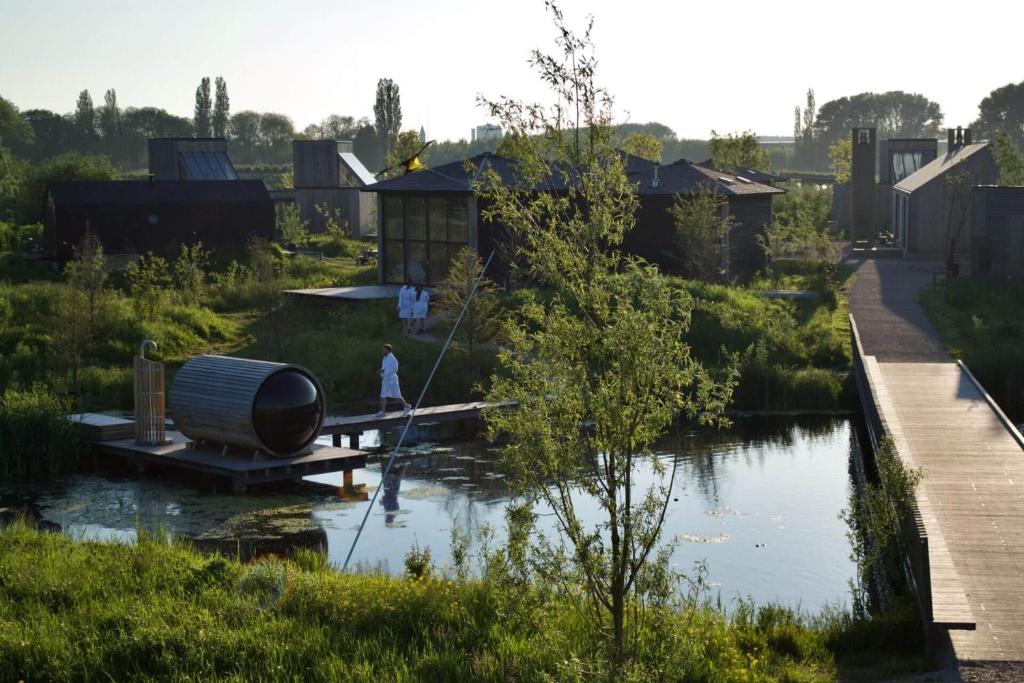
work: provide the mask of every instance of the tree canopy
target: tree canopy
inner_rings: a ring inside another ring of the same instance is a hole
[[[877,127],[879,139],[896,138],[937,137],[943,124],[943,115],[940,105],[919,94],[900,91],[890,91],[883,93],[867,92],[826,102],[818,110],[814,125],[814,135],[825,145],[830,145],[840,138],[850,134],[850,129],[856,127]]]
[[[762,147],[756,135],[750,131],[722,136],[712,130],[712,138],[709,144],[709,150],[714,168],[732,173],[741,168],[745,168],[760,171],[768,171],[770,166],[768,154]]]
[[[973,125],[979,138],[984,137],[994,138],[997,131],[1004,131],[1017,146],[1024,145],[1024,81],[1015,84],[1011,83],[996,89],[983,99],[979,105],[979,116]]]

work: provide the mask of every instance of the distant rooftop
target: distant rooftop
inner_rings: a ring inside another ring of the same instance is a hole
[[[913,173],[894,186],[895,190],[910,193],[920,188],[944,174],[957,164],[965,160],[989,146],[988,142],[982,142],[963,146],[936,158]]]

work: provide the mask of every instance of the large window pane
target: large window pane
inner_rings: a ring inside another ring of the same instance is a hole
[[[394,240],[387,240],[384,244],[384,278],[386,282],[393,283],[401,283],[405,281],[404,255],[404,246],[402,241]]]
[[[429,197],[429,208],[428,216],[429,224],[429,238],[431,242],[442,242],[447,241],[447,201],[441,197]]]
[[[386,239],[401,239],[404,235],[403,203],[401,197],[385,196],[384,200],[384,231]]]
[[[446,244],[436,243],[429,244],[429,255],[430,259],[429,264],[430,282],[435,284],[441,282],[446,277],[449,266],[449,251]]]
[[[410,241],[406,243],[407,250],[407,277],[415,284],[426,283],[428,274],[427,265],[427,244],[424,242],[416,242]]]
[[[426,240],[426,199],[423,197],[409,197],[405,199],[406,217],[406,238],[410,240]]]
[[[468,204],[467,199],[454,199],[449,202],[449,238],[450,242],[469,243],[469,235]]]

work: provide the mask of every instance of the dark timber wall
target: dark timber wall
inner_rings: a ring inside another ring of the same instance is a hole
[[[979,186],[973,189],[972,244],[972,272],[982,276],[1024,278],[1024,187]]]

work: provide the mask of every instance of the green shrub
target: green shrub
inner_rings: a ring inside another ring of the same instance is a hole
[[[66,418],[71,408],[69,402],[41,385],[25,390],[7,389],[0,398],[0,481],[44,479],[62,476],[74,470],[78,463],[80,445],[76,427]]]

